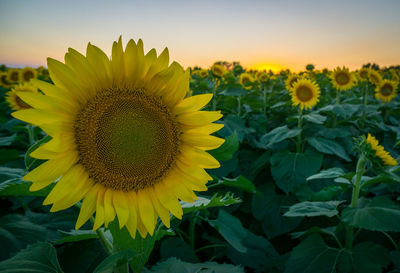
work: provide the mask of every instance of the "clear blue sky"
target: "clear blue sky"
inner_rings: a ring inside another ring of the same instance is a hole
[[[308,63],[313,63],[319,68],[345,65],[355,69],[368,62],[376,62],[381,65],[400,64],[400,0],[388,0],[326,1],[322,0],[244,1],[207,0],[197,1],[151,1],[113,1],[91,0],[87,1],[25,0],[0,0],[0,63],[17,66],[29,65],[34,66],[45,65],[47,56],[62,60],[69,46],[83,53],[88,42],[97,45],[110,55],[111,43],[121,35],[125,44],[130,38],[136,39],[142,38],[147,50],[154,47],[159,53],[165,46],[169,48],[172,60],[176,60],[185,66],[199,65],[205,67],[218,60],[239,61],[245,66],[250,67],[263,65],[267,66],[288,67],[295,70],[301,69]]]

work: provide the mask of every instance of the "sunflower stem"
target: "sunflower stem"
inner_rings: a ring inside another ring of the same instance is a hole
[[[116,273],[129,273],[129,264],[127,263],[122,263],[124,264],[119,265],[121,266],[115,267],[113,272]]]
[[[358,205],[359,195],[361,187],[361,178],[365,171],[365,164],[366,162],[365,157],[362,153],[357,163],[356,172],[356,177],[353,186],[352,197],[350,207],[354,208]],[[346,248],[350,250],[352,248],[354,236],[353,235],[353,227],[349,226],[346,231]]]
[[[240,94],[237,98],[238,106],[237,114],[240,118],[241,114],[241,97]]]
[[[266,89],[264,85],[262,85],[263,87],[263,105],[264,105],[263,109],[263,113],[266,118],[267,101],[267,93]]]
[[[212,110],[215,111],[216,111],[217,107],[217,88],[219,84],[219,83],[218,79],[216,79],[214,87],[212,90],[213,94],[212,105]]]
[[[368,103],[368,97],[369,85],[370,84],[366,83],[364,89],[364,106],[362,118],[362,127],[366,126],[365,125],[366,115],[366,107]]]
[[[96,233],[104,249],[108,255],[111,255],[113,252],[113,247],[111,243],[106,239],[103,230],[100,228],[99,227],[96,231]],[[91,223],[94,224],[94,218],[93,215],[90,219]],[[78,207],[80,207],[79,205]]]
[[[301,129],[300,130],[300,132],[297,137],[296,149],[297,153],[301,153],[301,146],[302,138],[301,134],[302,124],[303,114],[303,110],[300,106],[299,111],[298,120],[298,124],[297,128]]]
[[[340,92],[337,88],[336,90],[336,104],[339,105],[340,103]]]
[[[35,143],[34,128],[32,125],[27,125],[27,127],[26,127],[28,132],[29,144],[30,146],[34,144]]]
[[[189,232],[189,241],[190,245],[194,251],[195,248],[195,230],[196,222],[198,217],[198,213],[196,212],[194,212],[190,221]]]

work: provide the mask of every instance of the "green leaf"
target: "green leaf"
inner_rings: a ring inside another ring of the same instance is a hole
[[[52,272],[57,273],[62,273],[62,271],[57,258],[57,253],[55,248],[51,244],[47,243],[41,242],[29,246],[25,249],[19,252],[13,257],[7,260],[0,262],[0,272],[5,273],[27,272],[44,273],[48,273]]]
[[[225,239],[229,244],[233,246],[236,250],[243,253],[247,252],[247,248],[243,244],[243,240],[247,237],[247,233],[246,229],[242,226],[241,222],[235,217],[229,214],[223,210],[219,210],[218,218],[215,220],[209,220],[210,225],[214,227]]]
[[[249,180],[241,175],[235,178],[225,178],[225,177],[219,180],[217,184],[213,184],[216,185],[222,185],[234,187],[246,192],[255,193],[256,191],[255,185]]]
[[[59,232],[63,237],[55,242],[58,243],[58,244],[70,242],[75,242],[83,240],[98,238],[98,237],[97,233],[91,230],[71,230],[70,232],[60,231]]]
[[[304,119],[310,122],[317,124],[323,124],[326,120],[327,119],[326,117],[316,113],[311,112],[311,113],[304,115],[303,116]]]
[[[287,151],[283,151],[274,154],[270,159],[271,163],[271,169],[272,175],[277,184],[281,189],[287,193],[292,192],[295,187],[306,183],[306,179],[310,176],[316,173],[321,167],[323,158],[322,154],[309,151],[303,154],[296,153],[292,153]]]
[[[20,151],[15,149],[0,149],[0,164],[7,163],[5,162],[16,160],[20,158]]]
[[[361,198],[357,207],[353,208],[349,207],[342,211],[342,221],[349,225],[360,228],[376,231],[387,231],[400,232],[400,207],[394,203],[389,199],[385,197],[375,197],[373,200],[369,199]]]
[[[313,234],[306,239],[293,249],[289,258],[286,263],[285,273],[300,273],[298,272],[307,273],[328,273],[335,272],[336,264],[338,256],[340,253],[338,249],[329,247],[318,234]]]
[[[260,141],[260,144],[266,147],[271,147],[273,144],[278,143],[286,139],[294,137],[300,134],[301,130],[300,128],[296,128],[290,129],[285,124],[284,126],[278,127],[274,129],[268,133],[263,136]]]
[[[54,186],[54,184],[51,184],[45,188],[38,191],[30,191],[29,189],[32,184],[32,182],[24,181],[18,178],[14,178],[16,179],[10,179],[1,183],[0,184],[0,196],[47,196],[48,194]]]
[[[213,262],[200,263],[194,264],[181,261],[175,258],[171,258],[154,266],[151,270],[146,272],[159,273],[204,273],[244,273],[244,271],[241,267],[227,264],[220,264]]]
[[[241,96],[246,94],[248,92],[244,89],[240,88],[230,88],[225,90],[220,93],[221,94],[225,96]]]
[[[20,178],[18,179],[22,178],[24,171],[23,169],[18,168],[0,167],[0,181],[4,181],[11,178],[11,179]],[[0,188],[2,187],[1,185],[3,182],[0,183]]]
[[[169,258],[174,257],[186,262],[199,262],[199,260],[194,251],[192,247],[180,238],[179,237],[176,237],[172,238],[168,238],[162,241],[161,242],[160,248],[161,260],[165,260]]]
[[[112,273],[114,268],[122,264],[127,262],[133,257],[136,255],[134,251],[128,250],[124,250],[113,254],[109,256],[99,264],[93,272],[94,273]]]
[[[44,161],[34,158],[30,157],[30,154],[38,148],[43,144],[46,143],[51,140],[51,137],[49,136],[45,136],[45,137],[35,143],[31,146],[30,146],[25,155],[24,162],[25,160],[25,165],[27,170],[32,168],[37,165],[41,162]]]
[[[288,211],[284,214],[284,216],[293,217],[298,217],[309,216],[307,217],[321,216],[334,217],[332,216],[338,215],[337,206],[343,202],[345,201],[338,201],[316,202],[312,202],[306,201],[304,202],[298,203],[290,207]]]
[[[238,137],[235,131],[232,135],[226,138],[224,143],[218,148],[217,149],[208,151],[211,155],[219,161],[225,161],[231,159],[234,153],[238,150],[239,146],[239,142]]]
[[[347,161],[351,161],[351,160],[344,149],[340,144],[335,141],[323,138],[317,137],[310,137],[306,139],[309,144],[319,151],[323,153],[329,154],[336,155],[343,159]]]
[[[15,140],[17,136],[17,135],[15,132],[13,135],[5,137],[0,137],[0,146],[10,146]]]
[[[317,179],[323,179],[336,178],[341,176],[344,175],[344,171],[340,168],[335,167],[329,169],[320,171],[319,173],[311,176],[307,178],[307,181]]]
[[[220,207],[227,206],[240,203],[243,201],[239,198],[234,197],[232,193],[228,192],[223,196],[219,196],[221,195],[216,194],[211,197],[211,199],[204,197],[198,196],[198,200],[192,203],[184,202],[181,204],[184,214],[198,210],[208,209],[209,208],[216,207]]]
[[[324,107],[319,110],[322,112],[330,112],[335,115],[337,115],[341,117],[346,119],[351,117],[355,114],[359,112],[360,105],[358,104],[338,104],[340,105],[334,104],[336,105],[329,105]]]

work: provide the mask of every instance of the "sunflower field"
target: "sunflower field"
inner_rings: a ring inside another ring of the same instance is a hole
[[[90,43],[85,54],[69,49],[63,62],[48,58],[46,68],[12,68],[0,65],[0,272],[133,273],[169,272],[174,273],[210,272],[221,273],[257,272],[292,273],[351,273],[400,272],[400,130],[399,67],[381,68],[368,64],[353,72],[346,67],[318,70],[310,64],[300,73],[247,70],[238,63],[217,62],[209,68],[196,67],[185,69],[169,59],[168,48],[158,54],[154,49],[144,53],[143,42],[130,40],[124,48],[120,39],[113,44],[111,55]]]

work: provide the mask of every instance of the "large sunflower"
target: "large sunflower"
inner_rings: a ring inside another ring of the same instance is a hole
[[[396,98],[396,92],[398,84],[397,82],[391,80],[385,79],[383,79],[380,85],[376,87],[375,91],[375,95],[376,99],[380,100],[384,102],[390,102],[395,96]]]
[[[28,82],[32,79],[37,77],[37,71],[34,69],[30,67],[26,67],[22,69],[21,69],[20,73],[20,77],[22,81]]]
[[[296,81],[290,92],[292,99],[292,105],[295,106],[300,105],[301,110],[302,109],[306,109],[311,108],[316,105],[316,104],[319,100],[320,93],[320,89],[318,85],[313,81],[312,80],[303,78]]]
[[[375,156],[379,158],[383,163],[384,165],[395,166],[397,165],[397,161],[391,156],[389,152],[385,151],[384,147],[380,145],[379,144],[378,140],[369,133],[366,139],[366,143],[370,145],[371,149],[375,151]]]
[[[11,90],[6,93],[6,100],[11,108],[12,109],[17,111],[20,110],[32,108],[29,104],[23,101],[19,96],[20,94],[25,93],[38,93],[37,88],[28,83],[23,83],[13,87]]]
[[[139,231],[142,237],[153,233],[159,215],[165,226],[170,227],[170,212],[179,219],[183,213],[178,199],[191,202],[197,198],[193,191],[203,191],[207,189],[206,184],[211,178],[204,169],[220,167],[219,162],[205,151],[220,147],[224,140],[210,135],[224,126],[213,122],[222,117],[219,111],[200,111],[212,98],[211,93],[188,97],[190,72],[174,62],[169,66],[169,54],[166,48],[158,57],[154,48],[144,55],[142,41],[129,41],[124,52],[121,39],[113,44],[111,59],[96,46],[88,44],[85,56],[72,49],[65,55],[65,64],[49,58],[48,67],[54,85],[38,80],[33,80],[44,94],[20,94],[21,98],[35,108],[12,113],[14,117],[41,127],[52,139],[30,154],[34,158],[48,160],[26,175],[23,179],[34,182],[29,190],[35,191],[43,188],[56,181],[55,185],[43,204],[53,204],[51,211],[63,210],[83,199],[76,227],[80,227],[96,212],[93,230],[98,229],[103,223],[106,227],[117,215],[120,227],[126,226],[132,237]]]
[[[344,67],[343,68],[337,67],[337,68],[333,70],[330,76],[332,84],[334,88],[341,91],[345,91],[350,89],[357,84],[357,80],[354,74],[350,72],[348,68]]]

